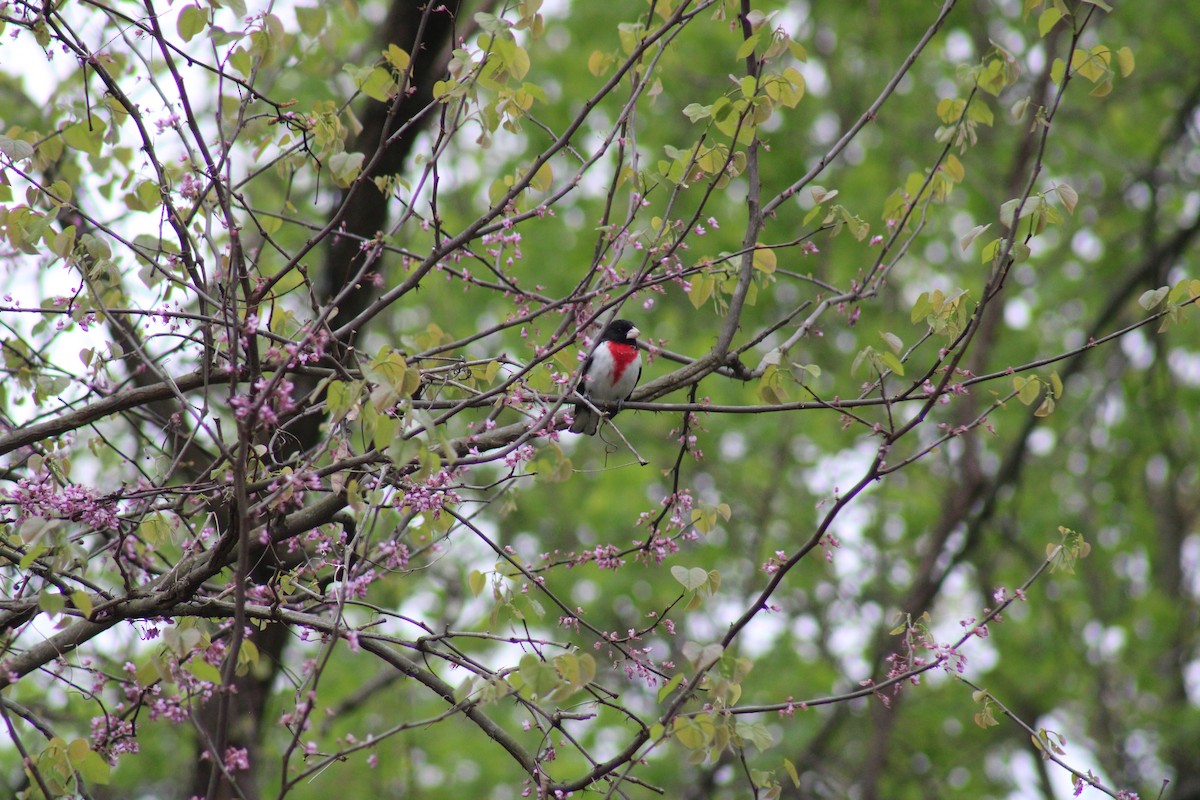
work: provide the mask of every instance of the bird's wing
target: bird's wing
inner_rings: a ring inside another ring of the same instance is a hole
[[[642,369],[642,364],[640,358],[639,358],[637,366],[637,372],[633,382],[633,386],[628,394],[624,399],[627,400],[632,396],[632,393],[640,380],[640,377]]]
[[[586,384],[588,375],[593,363],[593,356],[589,355],[585,361],[580,372],[580,376],[576,388],[576,392],[581,395],[586,394]]]

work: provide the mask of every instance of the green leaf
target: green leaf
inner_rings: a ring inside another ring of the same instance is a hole
[[[752,98],[756,96],[758,85],[758,81],[752,76],[748,75],[742,77],[738,82],[739,87],[744,98]],[[747,107],[744,105],[739,105],[739,109]]]
[[[760,381],[756,394],[763,403],[770,405],[781,405],[787,401],[786,395],[781,392],[781,387],[776,386],[768,382]]]
[[[189,659],[186,663],[185,668],[188,672],[198,679],[204,681],[215,684],[222,684],[222,676],[219,669],[215,666],[197,656]]]
[[[1032,101],[1031,97],[1027,96],[1013,103],[1010,109],[1010,117],[1015,122],[1020,121],[1024,116]]]
[[[100,153],[106,128],[105,123],[97,117],[92,117],[90,121],[78,122],[63,129],[62,134],[64,142],[67,146],[84,152],[94,156]]]
[[[509,73],[513,80],[520,81],[527,75],[531,65],[531,60],[526,50],[519,46],[514,45],[513,49],[507,55],[506,63]]]
[[[510,24],[504,19],[493,14],[481,11],[474,14],[474,20],[479,26],[481,30],[493,34],[498,34],[507,33]]]
[[[995,718],[991,706],[987,705],[983,710],[973,715],[973,720],[978,727],[985,729],[999,724]]]
[[[486,576],[480,570],[471,570],[468,575],[468,584],[472,595],[479,596],[486,586]]]
[[[698,567],[689,569],[682,566],[676,565],[671,568],[671,573],[673,577],[689,591],[694,591],[706,585],[709,578],[707,571]]]
[[[86,617],[90,617],[94,607],[90,597],[85,591],[77,590],[71,593],[72,604]]]
[[[294,9],[298,24],[302,32],[311,37],[316,37],[323,32],[326,26],[327,16],[325,8],[321,5],[311,7],[301,6]]]
[[[47,589],[43,589],[38,596],[38,607],[47,613],[54,614],[62,612],[66,605],[66,599],[61,593]]]
[[[961,183],[965,178],[965,168],[960,159],[952,154],[948,154],[944,162],[941,166],[940,171],[951,179],[955,183]]]
[[[1049,7],[1043,11],[1038,20],[1038,26],[1039,36],[1044,38],[1057,23],[1061,20],[1063,15],[1057,8]]]
[[[910,321],[915,324],[920,321],[925,319],[936,310],[929,292],[922,292],[914,303],[910,313]]]
[[[359,175],[364,159],[364,154],[357,152],[341,152],[329,157],[329,166],[336,184],[344,188],[349,186]]]
[[[965,101],[954,98],[944,98],[940,100],[935,108],[935,112],[940,120],[947,124],[953,124],[959,121],[966,106]]]
[[[519,662],[518,673],[525,687],[537,697],[544,697],[552,693],[562,682],[557,671],[553,665],[545,662],[532,653],[526,653]]]
[[[553,184],[553,171],[550,162],[546,162],[536,171],[529,185],[535,190],[543,192],[549,191]]]
[[[249,50],[244,47],[239,46],[231,53],[229,61],[232,67],[244,76],[249,76],[253,70],[253,59]]]
[[[1057,85],[1061,85],[1062,82],[1066,74],[1066,63],[1060,58],[1056,58],[1052,64],[1051,73],[1051,80]]]
[[[815,185],[810,188],[811,197],[815,203],[820,204],[832,199],[838,196],[839,190],[830,190],[822,186]]]
[[[1073,575],[1075,562],[1081,558],[1085,558],[1090,554],[1091,546],[1079,532],[1059,525],[1058,530],[1062,538],[1061,545],[1048,544],[1046,550],[1047,556],[1050,561],[1050,572],[1056,572],[1060,571]]]
[[[1012,229],[1018,220],[1028,217],[1041,209],[1044,202],[1043,198],[1035,195],[1025,198],[1018,208],[1019,199],[1015,198],[1003,203],[1000,209],[1000,220],[1007,227]]]
[[[898,376],[903,376],[905,372],[903,365],[896,355],[890,352],[877,353],[877,356],[882,365],[889,369]]]
[[[372,436],[372,443],[377,450],[386,450],[390,443],[396,439],[399,421],[396,417],[385,414],[380,414],[374,418],[375,424]]]
[[[375,67],[367,76],[359,88],[370,97],[381,102],[388,102],[399,88],[393,75],[390,71],[380,67]]]
[[[709,275],[697,275],[691,279],[688,294],[688,298],[694,308],[700,308],[710,298],[715,287],[716,282],[714,277]]]
[[[682,682],[684,678],[683,673],[677,674],[669,681],[660,688],[657,694],[657,702],[662,703]]]
[[[973,228],[959,240],[961,250],[965,252],[978,236],[985,232],[991,227],[991,223],[978,225]]]
[[[1144,309],[1148,311],[1152,310],[1159,306],[1168,295],[1170,291],[1170,287],[1164,286],[1157,289],[1147,291],[1142,293],[1138,300],[1139,305]]]
[[[402,353],[384,345],[364,369],[364,376],[376,385],[370,397],[377,410],[383,412],[400,400],[410,397],[420,385],[420,373],[418,369],[409,366]]]
[[[992,111],[990,106],[986,103],[974,102],[967,110],[967,119],[980,125],[992,126],[996,120],[996,116]]]
[[[387,50],[383,52],[384,57],[393,68],[400,72],[406,71],[410,63],[411,59],[407,51],[394,44],[389,44]]]
[[[152,658],[139,666],[136,672],[137,681],[139,686],[143,688],[148,687],[160,680],[162,676],[157,660]]]
[[[753,256],[753,264],[754,268],[767,274],[771,274],[775,272],[777,264],[777,259],[773,250],[767,249],[760,243],[755,250]]]
[[[785,758],[784,760],[784,767],[793,783],[795,789],[800,787],[800,779],[795,766],[790,760]]]
[[[586,685],[595,680],[597,673],[597,667],[595,659],[590,653],[581,653],[577,656],[578,666],[578,680],[581,685]]]
[[[754,53],[761,35],[760,33],[755,33],[744,40],[738,49],[734,59],[739,60],[745,59]]]
[[[146,180],[139,183],[136,190],[136,194],[141,204],[142,209],[149,211],[158,208],[162,201],[162,192],[157,182],[150,180]]]
[[[12,139],[7,136],[0,135],[0,152],[14,162],[23,160],[33,155],[34,151],[33,145],[25,141]]]
[[[1127,77],[1135,70],[1135,60],[1133,52],[1128,46],[1119,49],[1117,52],[1119,71],[1123,77]]]
[[[87,783],[107,785],[110,781],[111,766],[104,758],[90,748],[85,740],[77,739],[71,743],[69,750],[71,765]],[[76,747],[77,743],[83,747]]]
[[[1064,207],[1069,213],[1073,213],[1078,201],[1078,195],[1072,187],[1066,184],[1060,184],[1055,187],[1055,192],[1062,202]]]
[[[1013,385],[1018,394],[1018,399],[1025,405],[1030,405],[1041,395],[1041,383],[1037,378],[1027,379],[1020,376],[1014,376],[1013,381]]]
[[[266,236],[272,236],[280,230],[283,224],[283,220],[279,217],[260,214],[257,220],[260,228]]]
[[[715,594],[719,588],[721,583],[721,575],[718,570],[714,569],[707,572],[707,584],[709,592]],[[718,512],[727,520],[730,518],[731,512],[727,505],[723,513],[718,505]]]
[[[673,735],[682,746],[690,750],[697,750],[706,745],[706,740],[699,726],[694,723],[690,718],[678,717],[673,722]]]
[[[864,363],[869,363],[873,354],[873,348],[867,347],[858,351],[851,363],[851,375],[855,377],[859,376]]]
[[[71,225],[62,231],[56,234],[51,245],[52,251],[57,255],[63,258],[69,257],[74,248],[76,231],[75,226]]]
[[[174,529],[166,515],[160,512],[156,512],[147,515],[138,526],[138,535],[152,546],[157,545],[169,540],[171,534]]]
[[[816,364],[804,364],[793,362],[791,366],[796,370],[799,370],[810,379],[814,380],[820,377],[822,373],[820,366]],[[804,376],[798,376],[799,380],[804,381]]]
[[[83,739],[75,739],[70,742],[66,750],[67,757],[74,763],[81,762],[91,750],[87,741]]]
[[[247,639],[242,642],[241,647],[238,652],[237,663],[237,674],[242,675],[246,674],[249,667],[252,667],[258,663],[260,658],[260,652],[256,644],[251,639]]]
[[[803,99],[806,89],[806,82],[803,74],[793,67],[788,67],[782,75],[783,82],[775,82],[777,98],[785,107],[794,108]]]
[[[870,228],[868,224],[859,217],[851,213],[848,209],[841,205],[833,207],[840,217],[840,223],[846,226],[857,241],[863,241],[869,232]],[[835,226],[835,235],[838,230]]]
[[[457,81],[451,80],[440,80],[434,83],[433,92],[433,97],[439,101],[444,102],[457,95],[461,87]]]
[[[1080,76],[1093,83],[1099,81],[1106,75],[1107,71],[1104,55],[1077,47],[1072,53],[1071,64],[1072,69]],[[1102,53],[1107,54],[1107,48]]]
[[[594,77],[598,77],[605,73],[613,60],[612,56],[597,50],[592,52],[588,59],[587,66],[588,70]]]
[[[181,11],[177,20],[177,32],[185,42],[189,41],[206,27],[209,21],[207,12],[196,5],[187,5]]]

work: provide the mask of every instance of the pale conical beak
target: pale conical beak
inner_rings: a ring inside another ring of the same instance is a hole
[[[636,328],[631,328],[626,337],[630,339],[637,339],[640,335],[640,331]]]

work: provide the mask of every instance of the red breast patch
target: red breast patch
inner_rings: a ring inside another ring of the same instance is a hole
[[[613,369],[612,382],[617,384],[627,367],[638,357],[638,351],[636,346],[622,343],[610,342],[608,344],[609,351],[613,359]]]

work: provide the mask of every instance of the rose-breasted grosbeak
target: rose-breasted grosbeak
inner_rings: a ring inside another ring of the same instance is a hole
[[[604,329],[592,354],[584,363],[577,392],[593,401],[623,401],[629,398],[640,377],[642,361],[634,340],[640,335],[640,331],[628,320],[615,320]],[[598,431],[600,415],[583,403],[576,403],[570,432],[593,435]],[[615,410],[605,415],[610,418],[617,414]]]

